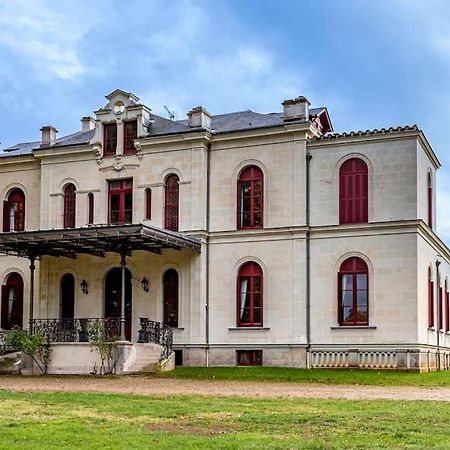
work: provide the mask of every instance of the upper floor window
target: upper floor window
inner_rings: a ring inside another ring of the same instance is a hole
[[[103,124],[103,152],[104,156],[114,155],[116,154],[117,140],[117,126],[115,122],[110,124]]]
[[[25,196],[22,190],[18,188],[14,188],[9,194],[7,200],[4,201],[3,216],[3,232],[18,231],[23,231],[25,227]]]
[[[179,227],[179,177],[175,174],[171,174],[166,177],[165,184],[165,228],[174,231],[178,231]]]
[[[132,195],[132,179],[125,179],[119,180],[110,181],[108,190],[109,222],[111,224],[117,224],[132,223],[132,210],[133,206]]]
[[[128,121],[124,122],[124,154],[132,154],[136,152],[134,145],[134,141],[137,137],[137,121],[136,120],[132,121]]]
[[[238,192],[237,207],[237,229],[260,228],[263,226],[263,174],[260,168],[256,166],[248,166],[240,174],[238,181],[237,192]]]
[[[362,160],[358,158],[353,158],[346,161],[341,165],[339,175],[339,224],[368,223],[368,168],[366,163]]]
[[[64,228],[75,228],[76,208],[76,190],[75,186],[71,183],[70,183],[65,186],[64,191],[64,205],[63,220],[63,224]]]
[[[244,327],[262,326],[263,322],[263,273],[261,268],[256,262],[247,262],[239,270],[237,282],[237,325]]]
[[[152,192],[151,188],[146,188],[145,191],[145,219],[151,220],[152,198]]]
[[[90,225],[94,223],[94,195],[91,191],[87,196],[88,202],[88,224],[90,224]]]
[[[431,229],[433,226],[433,182],[431,172],[428,173],[428,177],[427,184],[428,182],[427,193],[428,213],[428,224]]]
[[[368,297],[369,293],[368,282],[368,267],[363,259],[356,257],[351,257],[344,261],[341,265],[338,277],[338,284],[339,290],[338,321],[340,325],[368,325],[369,321],[368,308]]]
[[[432,279],[432,273],[430,268],[429,267],[428,274],[428,324],[429,328],[433,328],[435,324],[434,320],[434,283]]]

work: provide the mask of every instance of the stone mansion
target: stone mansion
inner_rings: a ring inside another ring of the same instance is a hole
[[[1,332],[17,327],[47,330],[55,344],[63,343],[65,356],[55,351],[54,372],[78,373],[83,363],[77,360],[84,320],[116,320],[117,332],[130,349],[145,340],[150,327],[171,331],[166,357],[174,350],[176,363],[191,366],[261,365],[291,367],[352,367],[409,370],[449,369],[450,365],[450,251],[436,233],[436,173],[441,164],[422,131],[416,126],[334,134],[327,108],[312,108],[305,96],[283,101],[283,112],[264,114],[249,111],[212,115],[201,106],[188,111],[187,120],[171,120],[155,115],[131,93],[117,90],[106,96],[107,104],[95,112],[95,118],[83,117],[81,130],[60,138],[53,126],[43,126],[41,141],[16,144],[0,153],[0,193],[3,199],[2,230],[0,234]]]

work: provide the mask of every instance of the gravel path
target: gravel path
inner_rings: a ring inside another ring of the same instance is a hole
[[[404,387],[398,386],[394,387],[308,384],[261,382],[256,383],[243,381],[198,380],[170,379],[136,376],[126,376],[114,378],[74,377],[24,377],[0,376],[0,390],[19,391],[23,392],[32,391],[66,391],[112,393],[155,395],[197,395],[220,396],[282,398],[316,398],[361,400],[368,399],[415,400],[436,400],[450,402],[450,388]]]

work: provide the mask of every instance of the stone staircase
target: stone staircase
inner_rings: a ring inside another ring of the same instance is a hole
[[[163,349],[160,345],[153,343],[135,343],[132,347],[129,356],[123,365],[122,374],[136,374],[156,372],[158,369],[161,356]]]

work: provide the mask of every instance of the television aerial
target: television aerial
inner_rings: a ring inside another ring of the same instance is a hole
[[[164,107],[166,110],[169,116],[170,120],[172,120],[172,122],[175,118],[175,113],[171,111],[167,108],[168,107],[164,105]]]

